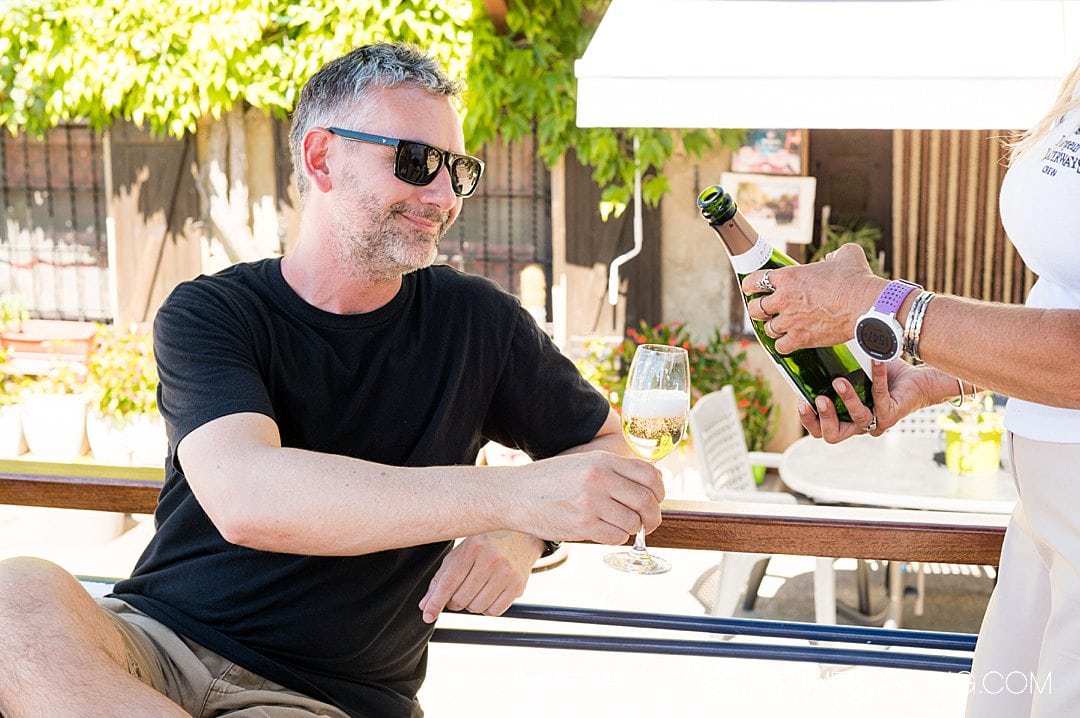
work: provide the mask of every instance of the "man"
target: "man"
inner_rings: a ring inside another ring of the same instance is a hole
[[[482,164],[465,154],[460,122],[452,104],[457,88],[430,58],[407,46],[383,44],[360,48],[322,68],[305,86],[296,109],[291,137],[302,205],[299,241],[289,256],[241,265],[178,286],[156,316],[155,342],[170,449],[156,521],[159,529],[130,577],[96,605],[69,575],[42,560],[17,559],[0,564],[0,707],[5,716],[297,715],[416,716],[432,622],[445,607],[499,615],[523,590],[530,567],[550,540],[577,539],[620,544],[639,527],[656,528],[663,488],[655,468],[622,455],[617,418],[514,300],[485,280],[432,265],[438,243],[481,176]],[[472,461],[487,438],[521,448],[539,461],[515,468],[475,467]]]

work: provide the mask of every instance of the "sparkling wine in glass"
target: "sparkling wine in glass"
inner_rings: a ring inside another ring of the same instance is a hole
[[[683,348],[673,346],[646,344],[638,347],[632,361],[622,402],[621,424],[623,436],[633,451],[645,460],[654,463],[673,451],[683,438],[688,420],[690,397],[688,354]],[[643,527],[637,533],[632,549],[605,555],[605,563],[617,569],[638,574],[656,574],[668,572],[671,567],[668,561],[649,554],[646,548]]]

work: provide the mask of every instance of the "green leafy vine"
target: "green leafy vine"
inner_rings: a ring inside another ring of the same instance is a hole
[[[619,213],[631,200],[635,165],[632,142],[638,139],[643,199],[654,206],[670,188],[662,170],[679,145],[693,156],[719,143],[734,147],[743,131],[583,128],[575,126],[576,85],[572,65],[583,54],[608,0],[509,1],[504,35],[497,32],[481,0],[374,0],[360,4],[325,0],[15,0],[0,15],[0,126],[37,134],[64,121],[84,120],[99,129],[120,118],[176,137],[195,130],[199,117],[216,117],[242,102],[282,116],[291,111],[301,86],[322,64],[360,44],[387,39],[413,42],[434,52],[455,76],[465,77],[469,88],[465,126],[470,144],[476,146],[497,137],[513,140],[536,130],[539,156],[550,167],[572,148],[602,189],[602,214]]]

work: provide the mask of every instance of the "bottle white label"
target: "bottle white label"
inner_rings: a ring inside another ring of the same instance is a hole
[[[730,259],[734,269],[737,274],[744,275],[759,269],[766,264],[773,252],[774,248],[767,240],[760,236],[752,249],[741,254],[731,256]]]
[[[872,367],[871,362],[871,357],[860,347],[854,338],[845,342],[845,346],[847,346],[858,363],[867,376],[871,376]]]

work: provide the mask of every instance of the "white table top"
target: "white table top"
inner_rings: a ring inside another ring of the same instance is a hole
[[[941,439],[887,433],[881,437],[858,436],[838,444],[829,444],[810,436],[795,441],[784,453],[780,468],[781,479],[791,489],[822,503],[847,503],[883,507],[1009,514],[1018,498],[1011,474],[1003,470],[987,476],[959,476],[937,462],[934,456],[944,450]]]

